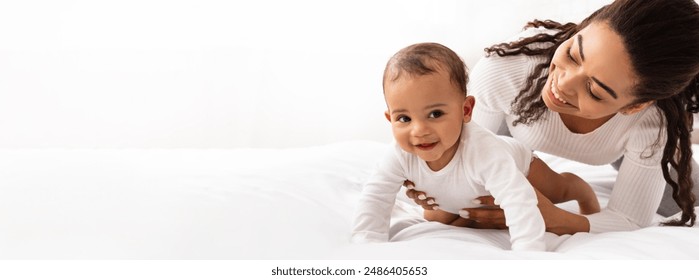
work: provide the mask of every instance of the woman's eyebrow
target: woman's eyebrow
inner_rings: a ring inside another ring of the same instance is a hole
[[[607,91],[613,98],[617,99],[618,97],[614,90],[613,90],[608,86],[600,81],[596,78],[595,77],[591,77],[591,79],[601,87]]]
[[[582,61],[585,61],[584,53],[583,52],[583,48],[582,44],[583,38],[579,33],[577,36],[578,41],[579,53],[580,56]]]
[[[618,99],[618,96],[614,90],[613,90],[608,86],[594,77],[591,77],[591,79],[610,94],[613,98]],[[582,42],[583,42],[583,38],[579,33],[577,36],[579,54],[582,61],[585,61]]]

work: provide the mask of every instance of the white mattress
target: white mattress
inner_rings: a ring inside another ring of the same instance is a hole
[[[349,243],[352,215],[362,186],[386,144],[358,141],[300,149],[161,150],[0,150],[0,259],[488,259],[699,259],[699,227],[652,227],[630,232],[595,234],[582,233],[564,236],[546,235],[550,252],[515,252],[507,250],[509,243],[506,231],[480,230],[453,227],[421,220],[421,209],[403,197],[395,206],[392,243],[358,245]],[[539,155],[557,171],[573,171],[594,185],[602,203],[606,203],[615,172],[610,166],[587,166],[545,155]]]

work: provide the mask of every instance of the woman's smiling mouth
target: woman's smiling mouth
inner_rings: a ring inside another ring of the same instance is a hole
[[[571,104],[561,97],[561,95],[556,85],[557,84],[555,79],[552,79],[550,85],[550,99],[557,105],[563,107],[567,107],[565,106],[572,107],[577,108],[577,107]]]

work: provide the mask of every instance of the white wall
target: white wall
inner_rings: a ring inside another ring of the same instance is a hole
[[[386,60],[397,50],[409,44],[425,41],[436,41],[453,48],[472,66],[482,54],[482,49],[516,34],[527,20],[536,18],[578,21],[608,1],[555,0],[445,1],[343,1],[302,0],[228,1],[221,0],[23,1],[1,1],[0,6],[0,148],[222,148],[245,147],[296,147],[359,139],[390,141],[389,125],[382,116],[385,109],[381,92],[381,74]]]

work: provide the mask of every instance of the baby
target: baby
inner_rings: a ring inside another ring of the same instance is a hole
[[[537,206],[538,200],[527,175],[534,176],[546,186],[536,186],[546,196],[546,191],[562,193],[579,201],[582,210],[589,212],[599,211],[599,204],[589,185],[575,175],[555,173],[532,154],[531,150],[511,138],[498,136],[470,121],[475,99],[467,94],[468,79],[465,65],[458,55],[445,46],[434,43],[422,43],[409,46],[396,53],[388,62],[384,72],[383,83],[384,96],[388,109],[385,113],[386,119],[391,123],[393,135],[395,140],[376,171],[364,186],[355,221],[352,237],[353,242],[387,242],[390,218],[396,196],[405,180],[409,180],[440,202],[438,214],[431,213],[432,220],[448,223],[456,218],[460,209],[479,206],[471,203],[476,197],[492,195],[505,213],[513,250],[545,250],[544,237],[545,224]],[[560,191],[570,187],[568,192]]]

